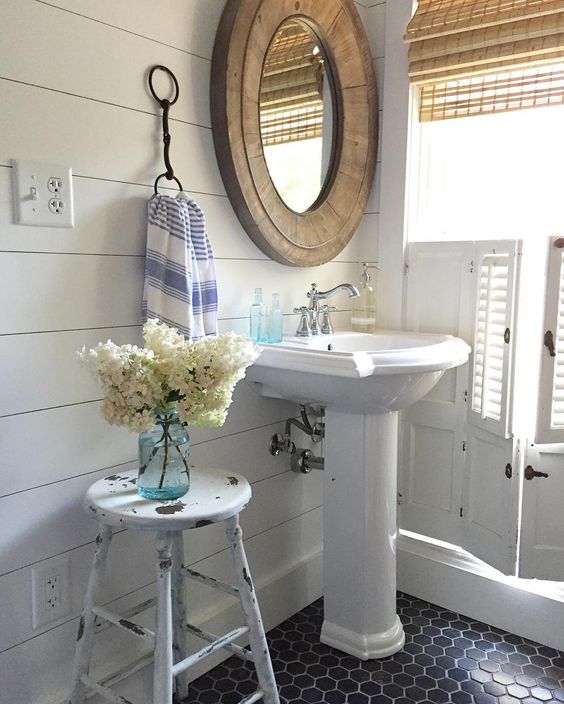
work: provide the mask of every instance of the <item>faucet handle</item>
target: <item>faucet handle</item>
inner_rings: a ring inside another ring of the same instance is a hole
[[[293,309],[294,313],[300,313],[301,315],[299,324],[296,332],[296,336],[305,337],[310,337],[312,333],[311,330],[309,314],[309,310],[307,306],[302,306]]]
[[[330,313],[335,311],[338,309],[334,306],[325,305],[321,307],[320,311],[322,315],[321,324],[321,334],[333,334],[334,331],[332,325],[330,317]]]

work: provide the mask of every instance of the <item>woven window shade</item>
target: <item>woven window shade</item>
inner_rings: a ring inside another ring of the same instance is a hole
[[[409,58],[409,74],[413,83],[421,86],[420,120],[427,121],[564,103],[564,0],[420,0],[414,16],[408,26],[405,39],[410,43]]]
[[[323,116],[323,59],[314,36],[301,23],[287,22],[277,34],[266,56],[260,90],[260,124],[262,141],[265,146],[309,139],[322,136]]]

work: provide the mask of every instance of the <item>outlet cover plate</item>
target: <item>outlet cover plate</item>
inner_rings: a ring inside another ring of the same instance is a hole
[[[60,165],[18,160],[12,160],[14,211],[14,219],[16,224],[49,227],[74,227],[72,172],[70,167]]]
[[[69,560],[66,556],[45,561],[32,567],[31,573],[32,585],[32,627],[37,629],[46,624],[60,619],[69,614],[71,610],[70,597],[70,575]]]

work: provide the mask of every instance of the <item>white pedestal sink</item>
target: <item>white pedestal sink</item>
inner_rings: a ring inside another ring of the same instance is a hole
[[[461,365],[467,361],[470,348],[465,342],[452,336],[402,332],[384,332],[372,335],[359,333],[338,333],[307,338],[286,338],[281,344],[264,345],[262,355],[247,371],[247,379],[259,394],[326,407],[324,506],[324,580],[325,612],[321,641],[364,660],[389,656],[401,649],[404,643],[403,627],[396,613],[396,510],[398,411],[423,397],[438,381],[446,369]]]

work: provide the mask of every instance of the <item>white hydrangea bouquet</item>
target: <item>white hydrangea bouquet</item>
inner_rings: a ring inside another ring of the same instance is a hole
[[[152,318],[143,326],[144,348],[129,344],[118,346],[111,341],[101,343],[88,351],[84,348],[78,355],[100,381],[104,392],[102,415],[110,424],[122,426],[139,434],[139,472],[137,486],[139,494],[145,498],[155,500],[177,499],[189,490],[189,438],[186,426],[190,424],[202,426],[221,426],[225,421],[235,385],[244,375],[245,369],[258,357],[259,349],[248,338],[229,333],[192,342],[187,340],[176,330]]]
[[[225,421],[235,385],[244,375],[245,370],[259,355],[259,350],[248,338],[228,332],[217,337],[208,337],[195,342],[187,341],[178,331],[152,318],[143,325],[144,349],[130,344],[118,346],[110,340],[88,351],[84,348],[78,355],[100,381],[104,392],[102,415],[110,424],[123,426],[134,432],[148,431],[153,426],[160,411],[175,406],[183,423],[201,426],[221,426]]]

